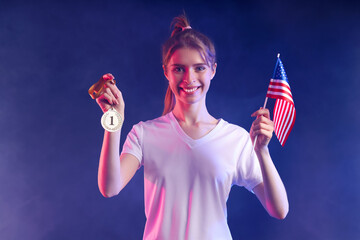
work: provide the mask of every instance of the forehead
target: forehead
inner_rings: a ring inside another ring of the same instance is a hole
[[[169,62],[169,65],[177,64],[184,65],[205,64],[207,64],[206,63],[203,57],[198,50],[191,48],[179,48],[181,49],[177,49],[172,55]]]

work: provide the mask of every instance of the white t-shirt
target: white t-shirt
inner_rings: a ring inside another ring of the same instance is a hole
[[[124,144],[122,154],[129,153],[135,156],[144,167],[145,209],[145,214],[147,219],[143,239],[148,240],[203,240],[225,240],[232,239],[227,223],[227,215],[226,202],[233,184],[246,187],[250,191],[257,185],[262,182],[262,175],[258,160],[255,153],[251,154],[252,144],[248,132],[241,127],[231,124],[221,119],[213,130],[200,139],[194,140],[184,132],[172,113],[159,118],[134,125]]]

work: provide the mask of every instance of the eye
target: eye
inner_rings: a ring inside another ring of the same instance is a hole
[[[184,72],[184,69],[181,67],[174,67],[172,70],[173,72],[178,73]]]
[[[204,66],[197,66],[195,69],[195,71],[200,72],[205,70],[207,68]]]

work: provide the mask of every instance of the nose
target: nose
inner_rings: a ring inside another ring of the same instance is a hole
[[[195,76],[194,72],[189,69],[184,75],[183,81],[189,85],[195,81]]]

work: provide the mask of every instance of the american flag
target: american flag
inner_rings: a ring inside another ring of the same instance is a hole
[[[273,76],[270,82],[267,93],[267,97],[276,99],[273,116],[274,116],[274,123],[275,133],[281,145],[284,146],[285,143],[293,127],[295,121],[296,113],[293,100],[291,91],[285,71],[282,62],[278,56]]]

